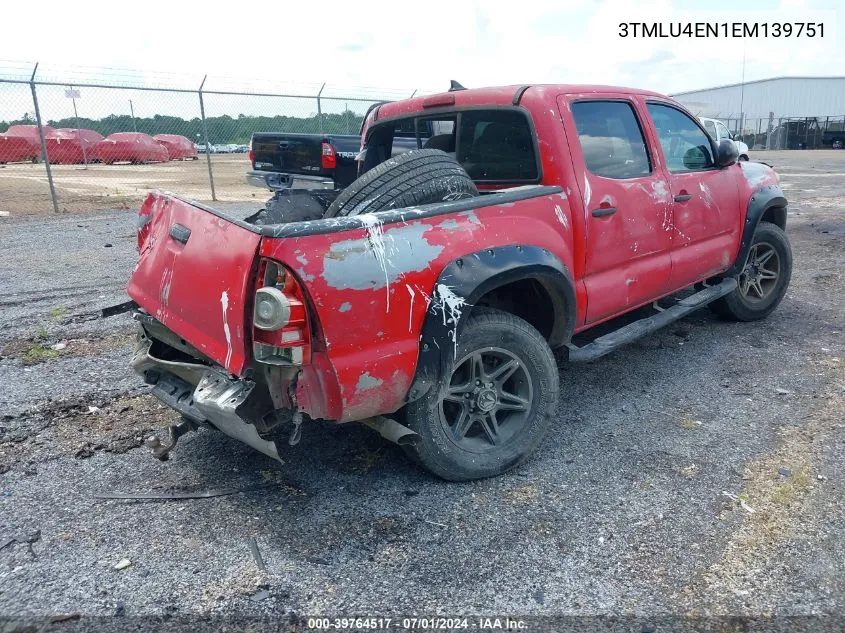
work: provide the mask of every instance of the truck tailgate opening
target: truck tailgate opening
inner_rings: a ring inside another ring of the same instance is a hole
[[[249,294],[255,275],[253,269],[261,236],[196,204],[167,194],[157,192],[149,195],[141,207],[138,227],[139,261],[127,287],[130,297],[162,324],[233,374],[240,375],[247,362],[250,329],[246,321],[248,308],[253,304]]]

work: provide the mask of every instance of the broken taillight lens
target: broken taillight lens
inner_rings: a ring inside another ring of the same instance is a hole
[[[311,347],[311,337],[305,300],[302,290],[295,278],[283,265],[268,259],[262,259],[259,269],[259,287],[255,296],[253,319],[253,344],[256,361],[279,365],[301,365],[310,363]]]
[[[334,169],[337,165],[337,156],[335,150],[331,144],[327,142],[322,142],[322,169]]]

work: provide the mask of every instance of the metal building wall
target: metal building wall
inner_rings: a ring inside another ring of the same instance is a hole
[[[845,112],[845,77],[786,77],[744,83],[744,94],[740,84],[682,93],[671,95],[698,116],[710,116],[718,118],[739,118],[741,111],[746,119],[768,117],[771,111],[775,117],[813,117],[842,116]]]

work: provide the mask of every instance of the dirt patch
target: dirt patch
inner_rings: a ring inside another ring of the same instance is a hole
[[[159,432],[177,419],[178,415],[148,394],[134,397],[120,397],[108,402],[96,402],[70,401],[50,403],[27,415],[27,425],[16,425],[13,417],[5,416],[0,424],[0,465],[0,469],[9,470],[14,464],[31,461],[37,456],[39,461],[69,454],[79,458],[87,458],[99,451],[122,453],[142,445],[144,439],[154,432]]]
[[[107,209],[136,209],[149,191],[160,189],[177,192],[181,195],[204,202],[212,202],[207,163],[204,157],[196,161],[178,161],[141,165],[89,165],[86,169],[79,165],[54,165],[52,169],[60,210],[65,212],[92,211]],[[8,211],[12,216],[50,214],[53,210],[44,164],[8,164],[0,167],[0,210]],[[250,165],[247,155],[212,155],[212,167],[218,201],[237,201],[264,200],[270,193],[247,184],[245,178]]]
[[[725,498],[720,520],[727,521],[732,513],[742,513],[742,521],[725,548],[722,558],[702,574],[699,581],[685,588],[684,593],[700,598],[710,605],[719,597],[727,614],[744,608],[745,597],[765,589],[765,569],[775,566],[780,548],[788,541],[809,528],[805,521],[809,516],[807,509],[810,496],[825,486],[826,478],[818,472],[821,452],[835,432],[844,427],[842,413],[845,408],[845,364],[838,358],[823,357],[812,360],[812,366],[829,368],[834,365],[834,377],[829,391],[822,396],[823,406],[804,415],[799,426],[781,427],[779,443],[775,450],[747,464],[743,473],[744,486],[739,494],[723,493]]]
[[[93,356],[131,344],[135,338],[135,332],[126,332],[101,336],[92,336],[84,338],[72,338],[60,340],[54,340],[49,337],[46,330],[42,330],[32,337],[14,339],[6,344],[0,351],[0,358],[16,358],[21,364],[26,366],[33,365],[65,356]]]

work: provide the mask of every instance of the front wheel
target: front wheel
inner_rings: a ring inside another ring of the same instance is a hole
[[[511,314],[492,309],[477,309],[470,317],[458,341],[455,360],[447,377],[420,399],[409,404],[406,409],[406,424],[420,435],[420,440],[405,449],[429,471],[447,480],[466,481],[499,475],[519,465],[535,450],[544,436],[558,399],[559,377],[553,353],[540,333],[525,321]]]
[[[790,282],[792,267],[792,256],[790,244],[784,231],[776,225],[768,222],[760,222],[754,235],[745,266],[737,278],[738,285],[735,291],[709,304],[713,311],[723,317],[739,321],[752,321],[765,318],[776,308],[782,299]]]

